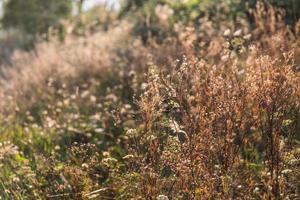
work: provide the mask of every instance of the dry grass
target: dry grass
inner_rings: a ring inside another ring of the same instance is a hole
[[[131,27],[125,23],[104,34],[94,35],[85,38],[69,37],[64,45],[53,42],[38,45],[35,53],[15,53],[12,66],[4,68],[1,86],[1,111],[0,162],[0,196],[6,199],[156,199],[162,200],[173,199],[298,199],[300,190],[299,154],[300,103],[299,48],[298,27],[293,31],[282,22],[279,10],[259,4],[254,12],[255,28],[251,27],[246,20],[240,19],[235,22],[222,21],[222,15],[213,20],[205,16],[201,19],[202,25],[199,29],[178,24],[174,27],[175,36],[168,37],[160,44],[151,39],[145,47],[139,39],[130,37]]]

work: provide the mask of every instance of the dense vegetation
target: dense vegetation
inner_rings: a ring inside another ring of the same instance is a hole
[[[136,0],[125,2],[119,13],[104,11],[101,17],[95,15],[97,8],[80,16],[81,29],[67,34],[63,43],[54,37],[48,37],[47,41],[36,43],[33,52],[16,51],[10,59],[10,66],[2,66],[0,85],[0,199],[145,199],[154,200],[183,199],[300,199],[300,48],[300,23],[298,19],[297,1],[253,1],[246,5],[244,1],[198,1]],[[78,20],[75,25],[66,23],[70,27],[78,26]]]

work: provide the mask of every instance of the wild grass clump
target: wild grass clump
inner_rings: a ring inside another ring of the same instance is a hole
[[[281,173],[284,169],[282,156],[289,145],[287,137],[291,140],[292,135],[285,135],[281,130],[286,129],[290,134],[296,130],[289,123],[299,120],[291,114],[299,109],[298,86],[299,80],[288,60],[284,61],[273,60],[267,55],[262,55],[252,60],[249,53],[249,57],[245,66],[238,66],[233,62],[229,60],[219,66],[211,66],[202,60],[191,62],[184,58],[181,63],[176,63],[171,72],[155,72],[156,68],[152,69],[149,79],[149,90],[143,95],[140,103],[143,120],[139,144],[133,152],[144,152],[138,148],[148,147],[144,154],[145,158],[143,167],[145,180],[141,183],[144,188],[142,192],[143,196],[154,197],[161,193],[178,198],[183,197],[187,199],[215,198],[219,199],[242,198],[250,194],[264,198],[277,198],[281,195],[286,196],[283,186],[286,179]]]

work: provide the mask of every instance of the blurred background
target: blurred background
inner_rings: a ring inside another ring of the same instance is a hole
[[[122,0],[52,0],[28,0],[24,1],[20,0],[0,0],[0,7],[1,26],[0,39],[0,51],[1,63],[6,62],[14,50],[21,48],[27,50],[33,49],[34,43],[56,37],[63,41],[66,36],[72,34],[82,35],[93,29],[101,28],[103,30],[107,30],[109,25],[112,25],[118,19],[130,16],[134,24],[134,32],[141,36],[144,42],[147,40],[148,31],[162,39],[166,33],[161,26],[175,24],[176,22],[200,24],[199,19],[207,13],[209,13],[210,17],[216,16],[216,12],[228,12],[227,16],[228,20],[243,17],[250,18],[250,9],[254,8],[256,4],[256,0],[227,0],[223,1],[217,0]],[[266,0],[265,2],[283,9],[288,24],[292,24],[296,22],[299,16],[300,1],[295,0]],[[218,11],[218,7],[222,7],[223,11]],[[159,25],[158,20],[165,21]],[[230,8],[230,12],[225,10]],[[223,5],[226,4],[226,9]]]
[[[120,8],[120,2],[117,0],[54,0],[49,1],[45,0],[31,0],[27,1],[17,0],[0,0],[0,7],[1,27],[0,36],[0,49],[1,63],[8,61],[11,53],[16,49],[20,49],[31,50],[35,43],[44,40],[48,40],[55,35],[62,41],[67,34],[75,33],[80,34],[80,31],[83,31],[84,26],[96,26],[102,24],[107,23],[109,16],[104,16],[109,12],[117,12]]]

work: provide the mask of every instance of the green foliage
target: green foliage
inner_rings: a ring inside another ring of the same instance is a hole
[[[300,16],[300,1],[296,0],[267,0],[267,2],[274,6],[275,6],[284,10],[285,11],[286,19],[287,22],[292,25],[296,23]]]
[[[4,14],[2,19],[2,23],[4,28],[15,28],[35,37],[38,35],[47,33],[50,27],[57,28],[61,27],[60,20],[70,16],[72,8],[72,4],[71,0],[63,0],[65,1],[57,0],[7,0],[4,5]]]

